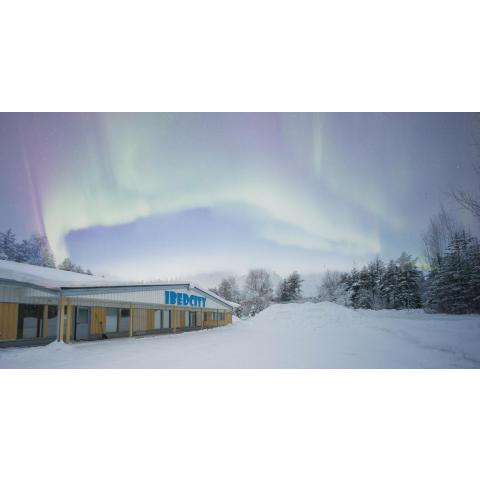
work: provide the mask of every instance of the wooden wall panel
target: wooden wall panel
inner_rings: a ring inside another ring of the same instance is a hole
[[[148,309],[147,312],[147,330],[153,330],[154,328],[154,310],[152,309]]]
[[[43,330],[42,335],[43,337],[47,337],[48,327],[48,305],[44,305],[43,314]]]
[[[178,312],[179,318],[178,327],[181,328],[185,328],[185,311],[183,310],[179,310]]]
[[[66,316],[64,320],[66,323],[66,328],[65,339],[66,343],[70,343],[71,342],[74,330],[75,327],[73,323],[74,321],[74,308],[71,303],[71,301],[67,299],[67,307]]]
[[[18,308],[18,304],[12,303],[0,303],[0,340],[15,340],[17,337],[17,328]]]
[[[91,312],[91,318],[90,333],[93,335],[100,335],[105,332],[106,322],[106,307],[92,307]]]
[[[136,332],[142,332],[147,331],[148,324],[147,319],[147,311],[146,309],[138,308],[134,308],[133,311],[133,331]]]

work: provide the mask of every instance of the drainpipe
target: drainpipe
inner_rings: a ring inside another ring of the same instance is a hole
[[[71,302],[68,298],[66,302],[67,303],[67,307],[66,328],[66,343],[70,343],[71,339],[71,337],[72,309]]]
[[[133,307],[134,306],[130,305],[130,309],[129,324],[129,336],[132,337],[133,335]]]

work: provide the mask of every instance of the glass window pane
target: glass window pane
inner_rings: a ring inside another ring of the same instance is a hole
[[[155,310],[154,313],[154,329],[160,329],[161,327],[161,315],[162,311],[160,310]]]
[[[171,311],[169,310],[163,310],[163,327],[164,329],[168,329],[171,328],[171,322],[170,324],[171,316]]]
[[[58,324],[58,310],[57,306],[48,306],[48,315],[47,332],[47,336],[50,337],[55,337],[57,336]]]
[[[43,305],[36,305],[20,304],[18,310],[18,321],[17,338],[35,338],[42,335]]]
[[[121,314],[119,328],[119,332],[129,332],[130,320],[130,310],[128,309],[121,309]]]
[[[189,311],[185,311],[185,327],[189,327],[190,325],[190,313]]]
[[[24,317],[23,324],[23,338],[33,338],[37,337],[37,327],[38,319],[34,317]]]
[[[107,308],[106,311],[106,332],[108,333],[117,332],[118,322],[118,309],[114,308]]]
[[[89,312],[87,308],[79,307],[78,310],[76,323],[78,324],[76,325],[84,325],[88,324],[89,316]]]

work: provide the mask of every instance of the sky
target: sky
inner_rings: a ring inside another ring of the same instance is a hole
[[[448,192],[453,188],[474,189],[478,180],[472,173],[472,164],[477,160],[472,138],[475,118],[470,114],[280,113],[142,113],[138,114],[102,113],[0,113],[0,230],[13,229],[21,240],[35,232],[47,235],[58,262],[68,255],[75,262],[92,271],[135,280],[167,279],[218,271],[243,274],[250,268],[263,267],[284,275],[294,270],[309,273],[360,266],[377,255],[387,260],[398,257],[402,251],[421,256],[421,233],[442,202],[449,206]],[[452,206],[454,216],[463,217],[464,213]]]

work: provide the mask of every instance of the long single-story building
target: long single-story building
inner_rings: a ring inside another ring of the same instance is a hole
[[[105,278],[2,260],[0,260],[0,346],[43,344],[56,340],[66,342],[105,339],[126,336],[172,333],[221,326],[231,323],[233,310],[237,305],[191,283],[127,283],[110,281]]]

